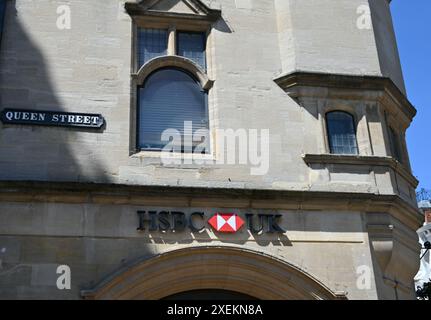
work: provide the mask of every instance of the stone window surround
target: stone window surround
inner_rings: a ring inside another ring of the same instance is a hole
[[[320,138],[319,148],[321,154],[330,154],[329,139],[327,129],[326,117],[328,113],[336,111],[345,112],[353,116],[356,131],[356,135],[358,147],[358,156],[373,156],[377,154],[374,151],[372,139],[369,126],[369,121],[365,110],[367,105],[376,105],[376,103],[371,101],[351,101],[342,99],[324,98],[316,97],[316,99],[299,99],[301,104],[306,104],[313,100],[317,105],[319,124],[322,134]],[[387,123],[388,119],[383,119],[382,126],[384,128],[383,133],[385,137],[385,142],[388,146],[387,152],[386,156],[393,157],[389,147],[389,127],[393,127],[392,125],[384,125]],[[404,144],[400,142],[400,144],[403,160],[406,159],[406,149]],[[401,125],[400,125],[394,127],[399,135]],[[390,122],[392,124],[394,120]]]
[[[365,108],[355,103],[349,107],[344,103],[340,105],[333,101],[319,101],[322,108],[319,112],[319,125],[321,129],[322,135],[318,137],[321,145],[320,150],[324,151],[319,153],[310,152],[306,153],[302,156],[305,163],[309,166],[316,164],[328,166],[337,165],[351,165],[361,167],[385,167],[394,172],[395,179],[398,181],[398,177],[402,177],[410,186],[409,196],[414,202],[415,196],[414,190],[418,187],[419,182],[412,174],[408,162],[401,162],[392,156],[390,147],[386,155],[381,155],[374,153],[370,130]],[[355,155],[330,154],[326,123],[326,114],[332,111],[342,111],[350,113],[353,117],[356,125],[357,139],[359,153]],[[382,126],[382,134],[387,137],[386,142],[389,138],[388,128],[383,121]],[[405,151],[405,147],[401,149],[403,159],[406,159]],[[355,105],[357,110],[353,110]],[[400,146],[405,145],[400,143]]]
[[[358,120],[359,118],[357,113],[354,108],[345,104],[341,105],[332,104],[331,106],[327,105],[322,109],[322,115],[319,111],[319,121],[321,126],[323,127],[322,130],[324,133],[324,148],[326,154],[331,154],[329,139],[327,123],[327,115],[332,112],[344,112],[348,114],[353,117],[356,141],[358,150],[358,154],[361,154],[357,136],[358,132],[358,127],[360,123]]]
[[[210,154],[205,154],[193,155],[193,159],[211,160],[215,159],[216,151],[214,119],[213,115],[214,111],[214,106],[211,89],[214,83],[211,77],[213,71],[212,64],[213,64],[211,52],[213,47],[213,39],[211,33],[213,23],[221,17],[221,11],[211,9],[200,5],[200,1],[191,1],[203,11],[204,15],[195,15],[164,12],[154,12],[147,10],[142,0],[141,3],[134,3],[126,2],[124,7],[132,18],[132,70],[135,70],[131,77],[131,87],[130,142],[129,155],[133,157],[143,157],[160,158],[163,154],[159,151],[146,151],[140,150],[137,146],[137,110],[138,106],[137,95],[138,87],[144,83],[146,78],[152,73],[159,69],[170,67],[181,69],[191,73],[200,83],[203,89],[208,91],[208,105],[210,140]],[[144,65],[139,68],[138,50],[138,28],[145,28],[164,29],[168,30],[168,42],[167,55],[156,58],[149,61]],[[176,41],[177,31],[194,32],[201,32],[206,34],[206,54],[207,68],[206,72],[189,59],[182,57],[176,55],[177,45]],[[172,156],[182,158],[187,156],[181,153],[177,155]]]
[[[349,115],[352,118],[354,129],[355,140],[356,144],[357,154],[349,154],[351,155],[355,155],[359,154],[359,148],[357,138],[357,131],[358,123],[357,119],[356,114],[353,113],[345,110],[339,109],[334,108],[334,110],[328,111],[326,111],[324,118],[325,118],[324,125],[325,125],[326,135],[327,144],[329,152],[329,153],[334,154],[338,154],[336,153],[332,153],[330,149],[330,139],[328,133],[328,115],[335,112],[342,113]]]
[[[206,36],[207,48],[211,41],[211,30],[204,26],[189,25],[182,23],[177,24],[173,22],[168,22],[164,23],[160,22],[154,23],[150,21],[141,21],[143,22],[134,23],[133,32],[134,47],[132,56],[133,60],[132,67],[133,65],[133,70],[137,70],[138,73],[143,66],[139,66],[138,49],[138,28],[160,29],[167,30],[168,34],[167,52],[166,56],[178,56],[177,53],[177,38],[178,32],[197,32],[204,33]],[[206,57],[207,61],[212,57],[208,52],[205,52]],[[206,63],[210,66],[212,64]],[[201,70],[204,72],[206,70]]]
[[[357,129],[357,138],[359,155],[350,157],[356,159],[354,164],[361,165],[361,160],[365,166],[373,157],[377,160],[382,157],[393,159],[379,164],[395,168],[401,168],[404,176],[408,175],[408,181],[413,185],[417,184],[417,180],[412,175],[408,160],[402,164],[395,160],[390,152],[389,143],[389,124],[396,124],[395,129],[403,134],[416,114],[416,110],[402,93],[389,78],[369,76],[353,76],[318,73],[297,72],[290,74],[285,74],[273,79],[279,86],[302,106],[311,105],[316,105],[320,134],[318,138],[318,153],[320,157],[313,157],[313,162],[320,160],[326,162],[338,156],[330,154],[326,125],[326,113],[333,111],[342,111],[350,113],[354,117]],[[375,152],[366,111],[367,106],[379,107],[382,133],[386,149],[386,155]],[[406,144],[404,140],[400,144],[403,159],[408,159]],[[397,163],[396,166],[390,163]]]
[[[328,113],[336,111],[345,112],[351,115],[354,121],[356,138],[358,150],[358,155],[354,156],[370,156],[374,155],[368,124],[367,116],[365,110],[365,106],[361,103],[353,101],[344,101],[328,99],[317,99],[318,124],[322,133],[318,138],[319,142],[319,152],[322,154],[331,154],[330,149],[326,118]],[[308,103],[305,99],[303,102]]]

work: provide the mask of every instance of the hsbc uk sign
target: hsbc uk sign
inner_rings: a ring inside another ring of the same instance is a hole
[[[139,224],[137,230],[141,232],[182,232],[188,229],[193,232],[200,232],[206,229],[210,228],[216,233],[220,233],[233,234],[238,232],[245,228],[253,234],[270,233],[285,233],[285,230],[279,225],[282,215],[274,214],[251,214],[247,213],[242,216],[236,213],[228,212],[229,213],[221,212],[208,213],[199,211],[186,215],[185,212],[164,210],[159,211],[153,210],[147,211],[137,211]]]

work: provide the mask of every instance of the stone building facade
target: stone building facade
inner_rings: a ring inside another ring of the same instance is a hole
[[[412,174],[404,135],[416,113],[406,96],[388,0],[154,0],[132,1],[108,0],[7,0],[0,51],[0,109],[3,121],[0,125],[0,299],[159,299],[179,294],[198,295],[198,290],[244,295],[262,299],[414,299],[413,279],[420,263],[416,231],[421,224],[414,191],[418,183]],[[169,74],[194,79],[205,98],[209,151],[205,153],[170,152],[169,156],[181,162],[165,164],[162,152],[147,147],[148,128],[161,119],[146,118],[140,102],[149,101],[145,89]],[[269,131],[268,168],[263,174],[250,174],[257,163],[222,163],[229,148],[220,143],[220,129]],[[335,112],[351,115],[353,132],[349,152],[336,150],[329,115]],[[187,55],[200,46],[195,41],[189,50],[182,50],[181,36],[193,38],[192,34],[204,35],[204,56]],[[146,61],[148,38],[157,39],[162,51]],[[94,128],[84,114],[103,117],[103,127]],[[51,113],[68,117],[64,126],[57,126]],[[58,286],[70,270],[70,282]],[[233,219],[223,227],[216,221]]]

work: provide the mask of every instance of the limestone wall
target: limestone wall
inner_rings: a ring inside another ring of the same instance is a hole
[[[216,23],[209,38],[209,66],[208,75],[215,83],[209,94],[209,111],[211,135],[213,147],[209,163],[202,165],[164,166],[156,153],[134,154],[133,109],[131,105],[132,43],[132,19],[124,12],[123,3],[117,0],[75,1],[71,5],[72,29],[60,30],[56,27],[58,2],[44,0],[32,1],[14,0],[9,1],[3,42],[0,54],[0,94],[2,107],[60,111],[100,113],[106,118],[106,127],[100,132],[64,128],[16,126],[0,124],[0,180],[83,181],[154,185],[210,186],[260,188],[274,188],[304,190],[310,189],[310,170],[301,156],[306,153],[326,153],[321,122],[310,106],[301,107],[272,80],[281,74],[297,70],[364,75],[387,75],[398,70],[392,59],[382,59],[387,61],[385,71],[380,68],[376,39],[392,43],[392,36],[374,38],[372,30],[355,30],[356,7],[364,1],[240,1],[226,0],[216,2],[222,10],[223,19]],[[254,176],[250,174],[251,165],[216,165],[223,151],[216,148],[219,140],[216,129],[270,129],[269,170],[265,175]],[[382,121],[382,113],[377,120],[372,118],[376,109],[370,109],[368,115],[371,120],[369,133],[365,122],[359,134],[361,155],[389,155],[388,142],[384,130],[374,130],[372,121]],[[351,190],[391,190],[391,182],[366,178],[366,187],[347,186]],[[377,11],[385,16],[378,20],[379,28],[388,27],[389,21],[383,7]],[[345,100],[329,102],[335,106],[357,103]],[[363,103],[357,110],[362,113]],[[355,182],[355,171],[351,177]]]

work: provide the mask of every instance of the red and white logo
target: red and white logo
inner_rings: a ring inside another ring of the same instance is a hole
[[[244,224],[244,220],[236,214],[230,213],[218,213],[208,220],[208,223],[217,231],[223,233],[234,233],[238,231]]]

